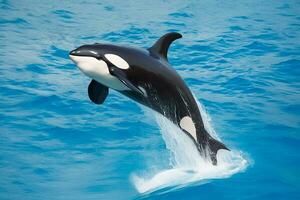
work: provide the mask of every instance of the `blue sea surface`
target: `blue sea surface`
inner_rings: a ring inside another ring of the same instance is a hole
[[[133,199],[240,199],[300,199],[300,13],[300,1],[262,1],[258,0],[230,1],[98,1],[94,0],[62,1],[0,0],[0,200],[26,200]],[[148,49],[161,35],[172,31],[180,32],[184,37],[171,45],[168,56],[171,64],[183,78],[198,100],[205,108],[211,119],[211,125],[225,144],[242,155],[248,161],[248,166],[232,176],[210,180],[201,184],[194,183],[163,192],[155,191],[143,195],[138,191],[132,178],[134,173],[145,177],[170,166],[170,155],[157,122],[146,114],[144,109],[131,100],[112,90],[103,105],[94,105],[88,98],[87,89],[90,79],[81,73],[68,57],[69,51],[81,45],[98,42],[105,42]]]

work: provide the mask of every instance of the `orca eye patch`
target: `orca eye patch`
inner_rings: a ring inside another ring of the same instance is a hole
[[[113,54],[105,54],[105,58],[111,63],[115,66],[121,69],[128,69],[129,67],[129,65],[124,59],[117,55]]]

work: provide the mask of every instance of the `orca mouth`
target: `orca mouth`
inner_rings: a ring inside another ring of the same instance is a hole
[[[70,51],[69,54],[71,56],[78,56],[93,57],[97,58],[99,57],[99,53],[97,52],[98,51],[92,48],[88,45],[84,45],[80,47],[79,47],[74,50]]]
[[[70,58],[76,65],[78,62],[77,56],[70,54],[69,55]]]
[[[82,50],[74,49],[76,50],[72,50],[69,54],[70,59],[75,63],[78,64],[79,61],[80,63],[81,58],[85,57],[90,58],[95,58],[99,60],[100,56],[97,53],[97,52],[89,50]]]
[[[88,51],[74,50],[70,52],[69,55],[72,56],[80,56],[84,57],[82,56],[89,57],[97,57],[98,54],[96,52],[90,51]]]
[[[82,60],[84,57],[89,58],[95,58],[98,56],[88,51],[84,50],[84,51],[76,49],[69,52],[69,57],[77,66],[79,62],[82,61]]]
[[[77,50],[73,50],[69,52],[69,55],[72,56],[78,56],[79,52]]]

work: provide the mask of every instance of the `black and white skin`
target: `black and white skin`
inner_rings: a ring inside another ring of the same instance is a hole
[[[183,37],[178,33],[168,33],[161,37],[153,46],[148,49],[141,49],[108,44],[103,44],[97,43],[89,45],[84,45],[70,52],[70,58],[84,74],[92,79],[88,89],[88,94],[91,101],[97,104],[102,104],[105,100],[109,92],[109,88],[119,92],[133,100],[150,108],[164,116],[176,125],[188,135],[193,141],[202,157],[208,158],[215,166],[217,163],[217,152],[221,149],[229,150],[226,146],[211,136],[207,131],[204,126],[200,111],[192,93],[181,77],[170,65],[168,61],[167,55],[169,47],[174,40]]]

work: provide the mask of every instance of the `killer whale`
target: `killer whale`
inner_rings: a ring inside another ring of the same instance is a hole
[[[98,43],[81,46],[69,53],[71,59],[83,73],[92,79],[88,87],[88,94],[91,101],[97,104],[102,104],[105,100],[109,92],[109,87],[121,93],[137,102],[150,108],[163,115],[185,132],[194,142],[200,154],[211,160],[215,166],[217,163],[217,152],[221,149],[229,150],[225,145],[212,137],[206,130],[197,103],[188,87],[176,71],[169,64],[167,55],[169,47],[173,41],[182,37],[179,33],[172,32],[164,35],[156,41],[154,45],[148,49],[141,49],[116,45]]]

